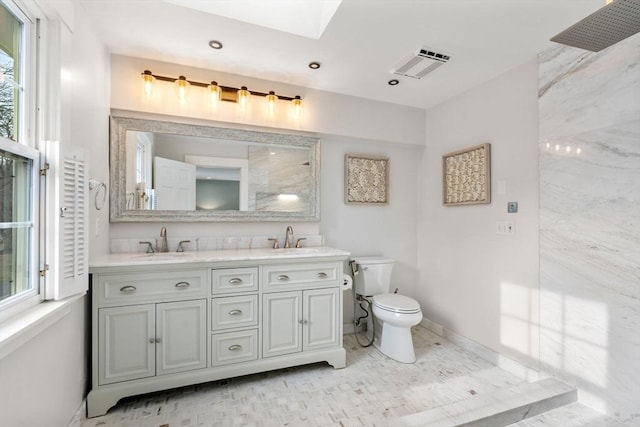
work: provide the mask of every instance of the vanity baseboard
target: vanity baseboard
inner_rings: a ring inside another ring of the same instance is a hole
[[[312,351],[291,356],[291,355],[275,357],[239,364],[164,376],[160,378],[134,381],[109,385],[94,389],[87,395],[87,417],[90,418],[106,414],[108,410],[124,397],[160,391],[173,388],[186,386],[275,370],[296,366],[320,362],[326,362],[334,368],[339,369],[346,367],[346,352],[344,347]]]

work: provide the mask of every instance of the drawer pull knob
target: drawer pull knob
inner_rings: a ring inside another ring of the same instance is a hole
[[[242,310],[236,309],[230,310],[228,314],[234,316],[234,315],[238,315],[242,314]]]
[[[175,287],[179,289],[184,289],[189,287],[191,283],[183,281],[175,284]]]
[[[328,277],[328,276],[325,272],[321,272],[317,274],[317,278],[324,279]]]
[[[243,282],[244,281],[240,278],[231,278],[228,283],[231,284],[235,285],[238,284],[242,284]]]
[[[277,278],[278,281],[287,281],[289,280],[289,276],[285,275],[279,275]]]
[[[300,320],[299,323],[302,324],[306,324],[309,322],[306,320]]]
[[[155,339],[154,338],[150,338],[149,341],[149,343],[153,344],[155,343]]]
[[[238,344],[235,344],[228,347],[229,352],[230,351],[237,351],[242,349],[242,346]]]
[[[136,287],[131,285],[127,285],[129,286],[124,286],[120,288],[120,292],[125,293],[131,293],[135,291],[136,289]]]

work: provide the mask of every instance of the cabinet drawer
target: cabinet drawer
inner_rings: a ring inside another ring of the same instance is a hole
[[[215,298],[212,299],[211,317],[212,324],[211,326],[213,331],[233,328],[244,327],[257,326],[258,322],[258,297],[255,295],[246,295],[229,297]]]
[[[246,331],[234,332],[219,334],[213,334],[211,341],[211,366],[218,366],[248,361],[253,360],[257,360],[258,354],[258,336],[257,329],[253,329]]]
[[[241,292],[258,291],[258,267],[245,267],[247,268],[225,269],[213,269],[213,275],[212,290],[213,294],[217,294]]]
[[[294,287],[304,287],[304,285],[339,285],[339,274],[341,266],[338,262],[329,262],[327,263],[315,263],[279,266],[265,266],[264,270],[265,290],[269,289],[273,290]]]
[[[160,300],[190,298],[207,295],[207,269],[196,270],[176,270],[160,272],[140,272],[104,275],[99,275],[100,303],[122,303],[149,302],[154,299]]]

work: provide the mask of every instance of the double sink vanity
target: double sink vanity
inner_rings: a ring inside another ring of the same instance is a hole
[[[342,341],[343,324],[342,303],[343,264],[349,253],[326,247],[282,249],[246,249],[193,252],[111,254],[92,262],[92,389],[87,398],[87,411],[89,418],[104,414],[122,397],[298,365],[326,361],[335,368],[344,368],[346,355]]]
[[[343,322],[343,266],[349,253],[322,246],[278,249],[262,236],[254,249],[239,249],[206,243],[217,239],[205,237],[179,243],[187,245],[186,252],[143,253],[135,238],[128,253],[113,253],[91,260],[91,390],[87,398],[87,416],[92,417],[104,414],[123,397],[309,363],[327,362],[335,368],[345,367],[346,354],[342,344]],[[213,126],[206,122],[183,118],[183,123],[166,122],[166,117],[113,110],[110,125],[110,223],[257,221],[318,221],[320,209],[320,143],[317,137],[298,133],[284,134]],[[152,239],[142,242],[152,251]],[[166,231],[160,248],[166,250]],[[287,243],[294,236],[287,228]]]

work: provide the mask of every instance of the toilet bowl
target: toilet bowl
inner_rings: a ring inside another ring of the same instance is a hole
[[[411,334],[411,327],[417,325],[422,319],[422,313],[418,302],[407,296],[395,293],[388,293],[391,288],[390,278],[394,260],[388,258],[374,257],[358,257],[354,259],[358,267],[358,273],[355,277],[355,294],[371,298],[372,314],[367,320],[367,327],[369,339],[373,339],[374,346],[387,356],[402,363],[414,363],[416,359]]]
[[[417,301],[409,297],[397,294],[382,294],[373,296],[373,315],[378,321],[376,331],[376,337],[374,344],[382,353],[402,363],[414,363],[416,359],[411,334],[411,327],[419,324],[422,319],[422,313]]]

